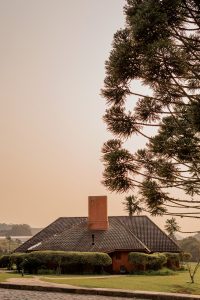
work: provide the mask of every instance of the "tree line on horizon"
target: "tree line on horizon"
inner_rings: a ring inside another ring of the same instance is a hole
[[[35,234],[39,231],[42,229],[40,228],[31,228],[31,226],[27,224],[12,224],[0,223],[0,236],[31,236]]]

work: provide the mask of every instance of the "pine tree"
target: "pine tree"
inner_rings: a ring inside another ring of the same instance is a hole
[[[161,214],[200,218],[199,214],[200,202],[198,198],[200,191],[200,76],[200,2],[196,0],[127,0],[124,9],[126,20],[125,28],[115,32],[111,53],[105,64],[106,72],[102,94],[107,102],[107,109],[104,117],[108,130],[114,135],[114,139],[110,140],[104,144],[102,151],[104,164],[103,183],[109,190],[119,192],[126,192],[138,191],[139,199],[145,205],[147,210],[153,215]],[[146,140],[146,145],[144,149],[140,149],[134,153],[126,148],[126,141],[135,135],[142,135]],[[146,93],[139,93],[134,90],[134,83],[139,80],[146,89]],[[147,128],[157,129],[155,134],[147,134]],[[187,208],[193,208],[192,212]]]

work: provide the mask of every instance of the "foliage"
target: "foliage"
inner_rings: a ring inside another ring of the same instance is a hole
[[[167,267],[173,270],[176,270],[180,268],[180,262],[181,258],[179,253],[170,253],[167,252],[163,254],[165,255],[167,259],[166,264]]]
[[[184,239],[179,241],[179,245],[181,249],[185,252],[186,252],[190,253],[192,257],[191,256],[191,261],[198,261],[200,257],[200,241],[199,241],[193,237],[188,237]]]
[[[174,217],[170,218],[172,219],[168,219],[167,218],[166,223],[164,227],[165,229],[168,233],[171,238],[175,239],[175,235],[174,234],[178,231],[180,231],[180,228]]]
[[[133,264],[146,266],[146,265],[148,261],[148,254],[137,252],[130,252],[128,256],[129,263],[130,261]]]
[[[195,0],[126,0],[124,11],[126,19],[125,28],[116,32],[114,36],[113,45],[109,58],[106,62],[106,74],[102,95],[106,99],[108,107],[104,116],[104,120],[109,131],[113,134],[115,138],[105,143],[102,149],[104,166],[103,183],[110,191],[121,192],[139,191],[141,207],[154,215],[174,215],[184,217],[192,217],[199,218],[198,213],[200,201],[193,197],[200,194],[200,71],[200,24],[199,20],[200,8],[199,1]],[[133,153],[127,149],[126,141],[135,135],[139,135],[146,139],[146,147]],[[141,92],[137,92],[137,86],[141,86]],[[192,207],[192,211],[187,210]]]
[[[4,224],[0,224],[0,236],[30,236],[32,235],[31,228],[28,224],[11,224],[11,225],[6,224],[2,223]]]
[[[2,255],[0,258],[0,266],[1,268],[10,267],[10,255]]]
[[[188,262],[187,265],[188,271],[190,276],[191,282],[192,283],[194,283],[195,277],[199,268],[200,264],[200,259],[199,259],[195,266],[194,267],[193,269],[191,263]]]
[[[10,266],[13,267],[15,265],[18,272],[20,272],[22,268],[23,263],[26,257],[26,254],[20,253],[13,253],[15,254],[11,254],[10,257]]]
[[[190,253],[186,252],[182,252],[181,254],[180,252],[180,259],[182,262],[186,262],[191,261],[192,255]]]
[[[193,236],[194,238],[200,241],[200,232],[199,232],[194,235]]]
[[[143,271],[148,270],[158,270],[162,268],[163,266],[167,261],[167,259],[165,255],[160,253],[152,254],[148,254],[137,252],[130,252],[128,257],[129,261],[130,262],[135,265],[134,266],[136,271],[141,269],[141,267]]]
[[[150,254],[148,257],[148,268],[152,270],[158,270],[162,268],[165,264],[167,261],[166,257],[165,255],[160,253],[155,253],[157,254]]]
[[[8,238],[3,239],[0,239],[0,254],[4,254],[14,251],[15,249],[21,245],[21,241],[17,239],[12,239],[7,237]]]
[[[142,210],[139,205],[139,201],[137,201],[137,198],[134,195],[126,197],[123,203],[125,208],[125,212],[126,210],[129,214],[129,216],[131,216],[135,213],[140,214]]]
[[[37,252],[25,253],[15,253],[8,256],[7,261],[9,264],[15,264],[19,272],[23,268],[25,272],[27,272],[31,274],[38,273],[39,270],[48,270],[46,271],[52,270],[56,273],[72,272],[75,271],[80,272],[86,270],[86,269],[91,272],[95,270],[101,270],[102,267],[110,265],[112,261],[108,254],[95,252],[91,253],[87,252],[75,252],[53,251],[35,251]],[[8,266],[8,264],[4,263],[4,266]],[[0,261],[1,264],[1,258]]]
[[[25,255],[23,260],[21,264],[20,265],[21,269],[30,274],[37,274],[39,269],[44,267],[44,263],[42,259],[41,261],[37,256],[33,255]]]

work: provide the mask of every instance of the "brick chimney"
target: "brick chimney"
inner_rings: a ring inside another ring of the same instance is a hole
[[[88,228],[91,230],[106,230],[108,229],[108,225],[107,206],[107,196],[89,196],[88,199]]]

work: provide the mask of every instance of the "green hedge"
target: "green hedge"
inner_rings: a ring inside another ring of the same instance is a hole
[[[0,258],[0,266],[1,264],[1,260],[4,261],[4,265],[5,267],[9,265],[16,265],[17,270],[20,271],[22,268],[26,272],[33,274],[38,272],[39,270],[43,270],[43,272],[51,270],[58,273],[79,273],[86,272],[91,273],[98,272],[102,271],[102,268],[112,264],[112,261],[109,255],[105,253],[89,252],[75,252],[53,251],[36,251],[38,252],[24,253],[15,253],[10,255],[7,259],[7,265],[4,258]]]
[[[144,253],[134,252],[130,252],[128,258],[129,262],[134,263],[132,264],[141,265],[139,264],[143,265],[147,264],[147,259],[148,255]]]
[[[147,264],[149,269],[154,270],[158,270],[160,269],[166,264],[167,260],[166,256],[165,255],[160,253],[155,253],[157,254],[152,254],[148,255],[148,262]]]
[[[0,267],[3,268],[7,268],[5,267],[10,268],[10,255],[2,255],[0,258]]]
[[[180,261],[181,257],[179,253],[171,253],[165,252],[167,253],[164,253],[167,258],[166,266],[171,269],[174,270],[179,269],[180,267]]]
[[[163,254],[159,253],[151,254],[142,253],[138,252],[130,252],[128,258],[130,263],[134,264],[136,270],[143,270],[141,271],[150,270],[158,270],[162,268],[167,261],[167,257]]]

